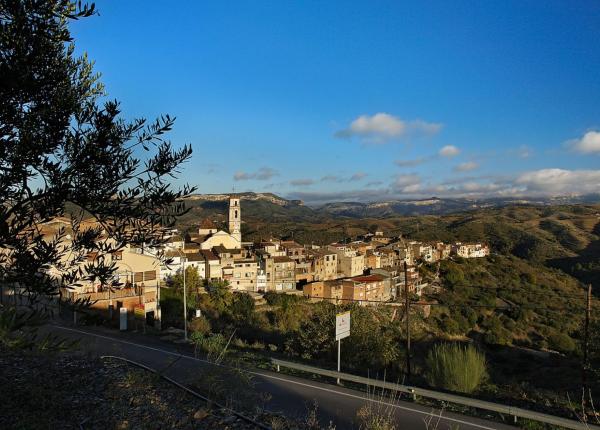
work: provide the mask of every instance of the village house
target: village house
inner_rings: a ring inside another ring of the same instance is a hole
[[[367,251],[366,255],[365,256],[365,265],[367,269],[374,269],[381,268],[381,256],[379,252],[375,251]]]
[[[297,262],[299,261],[303,261],[306,255],[306,249],[301,245],[294,241],[280,241],[279,247],[285,251],[287,256],[291,258]]]
[[[420,242],[412,241],[414,242],[410,242],[412,249],[413,254],[415,258],[420,259],[426,262],[434,262],[434,257],[433,248],[431,245]]]
[[[303,287],[303,295],[308,298],[314,301],[325,300],[336,303],[347,302],[356,302],[360,305],[374,305],[381,302],[389,301],[391,297],[390,286],[390,281],[381,275],[364,275],[355,277],[328,281],[318,281],[308,284]]]
[[[295,276],[295,261],[286,256],[278,256],[272,257],[270,256],[260,261],[260,268],[265,272],[267,280],[267,291],[278,291],[295,290],[296,283]]]
[[[357,251],[346,245],[340,244],[333,244],[328,246],[328,250],[334,251],[337,255],[338,264],[337,271],[345,277],[351,277],[361,275],[363,274],[365,267],[365,256]]]
[[[303,295],[313,301],[319,301],[323,300],[330,301],[333,303],[339,303],[343,298],[343,280],[328,280],[326,281],[316,281],[308,284],[303,287]]]
[[[230,281],[231,288],[235,290],[250,291],[254,292],[258,290],[258,284],[257,280],[258,272],[258,261],[252,257],[247,259],[238,259],[233,262],[233,275]]]
[[[203,257],[205,261],[205,278],[214,281],[223,279],[223,275],[221,263],[219,257],[212,252],[212,250],[200,250],[199,252]]]
[[[307,256],[311,262],[311,271],[313,275],[313,279],[317,281],[330,280],[338,277],[338,255],[333,251],[323,248],[319,249],[307,250]]]
[[[444,260],[449,258],[452,252],[452,245],[443,243],[444,242],[436,242],[434,246],[437,252],[437,260]]]
[[[296,284],[301,283],[313,282],[314,274],[312,270],[312,263],[309,259],[304,261],[296,261],[295,266],[295,278]]]
[[[460,257],[465,258],[479,258],[484,257],[489,255],[490,251],[488,246],[480,243],[469,244],[458,242],[452,246],[452,253]]]
[[[161,277],[161,261],[153,255],[144,252],[139,248],[134,248],[127,246],[121,250],[105,256],[106,263],[110,264],[114,263],[116,268],[115,279],[121,286],[109,288],[109,285],[102,285],[98,280],[81,280],[80,285],[62,291],[63,297],[73,300],[81,300],[88,299],[92,302],[91,309],[106,312],[111,317],[115,317],[118,313],[120,308],[126,308],[130,317],[134,315],[134,310],[138,312],[146,324],[160,326],[160,310],[159,306],[160,294],[159,284]],[[92,251],[86,256],[87,262],[94,262],[98,256],[97,251]],[[50,275],[60,275],[55,269],[50,271]]]

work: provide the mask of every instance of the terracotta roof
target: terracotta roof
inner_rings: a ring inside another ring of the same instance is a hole
[[[190,253],[185,256],[186,261],[204,261],[205,259],[204,255],[200,253]]]
[[[294,241],[282,241],[279,245],[285,248],[304,248],[303,246]]]
[[[277,257],[273,257],[274,262],[277,263],[281,263],[291,262],[295,261],[286,256],[275,256]]]
[[[349,279],[353,280],[352,281],[369,283],[367,282],[377,282],[382,281],[386,278],[380,275],[367,275],[365,276],[357,276]]]
[[[207,260],[219,260],[219,259],[216,255],[215,256],[211,250],[200,249],[202,250],[199,250],[199,253],[203,255],[203,257]]]
[[[201,223],[200,225],[200,229],[215,229],[217,228],[213,221],[208,218],[205,218]]]
[[[308,256],[320,256],[333,255],[337,255],[334,251],[322,248],[318,249],[312,249],[307,251]]]

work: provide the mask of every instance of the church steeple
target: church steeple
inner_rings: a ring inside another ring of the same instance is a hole
[[[230,235],[237,239],[241,243],[241,214],[240,199],[232,194],[229,199],[229,216],[228,220],[229,226],[229,231]]]

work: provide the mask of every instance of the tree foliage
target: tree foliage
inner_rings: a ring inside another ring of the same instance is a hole
[[[181,200],[193,191],[189,186],[174,190],[170,183],[184,162],[190,158],[192,151],[189,145],[176,150],[165,135],[173,127],[174,119],[167,115],[150,122],[144,119],[126,120],[122,117],[119,102],[105,99],[106,91],[86,55],[77,57],[69,28],[70,21],[91,17],[96,13],[95,7],[66,0],[0,0],[0,282],[28,299],[32,307],[41,298],[57,298],[62,288],[70,288],[83,281],[93,281],[108,285],[117,284],[115,263],[104,257],[129,245],[139,247],[156,247],[165,241],[165,227],[169,227],[186,211]],[[63,215],[70,215],[71,227],[49,235],[43,224]],[[90,217],[97,223],[92,227],[84,227],[80,221]],[[90,251],[97,255],[93,262],[86,262]]]

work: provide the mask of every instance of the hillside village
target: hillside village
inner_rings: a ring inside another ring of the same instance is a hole
[[[117,275],[120,286],[117,290],[102,287],[98,282],[89,282],[63,293],[71,299],[88,298],[95,302],[94,307],[112,311],[124,307],[131,313],[143,314],[148,324],[160,324],[160,286],[167,286],[169,279],[183,269],[193,268],[206,283],[225,281],[232,290],[250,293],[256,300],[269,291],[302,295],[314,301],[325,300],[336,302],[357,302],[362,305],[393,301],[404,296],[405,287],[410,295],[420,296],[428,285],[419,275],[418,264],[433,263],[453,257],[478,258],[489,255],[489,247],[482,243],[428,243],[388,236],[381,230],[325,246],[300,244],[294,241],[275,238],[254,242],[244,242],[241,234],[242,206],[239,196],[229,196],[228,231],[219,230],[210,219],[203,219],[195,233],[183,235],[176,230],[171,230],[163,249],[139,249],[127,248],[109,257],[117,265]],[[96,258],[93,252],[87,256],[88,260]],[[168,260],[169,264],[164,263],[160,254]]]

